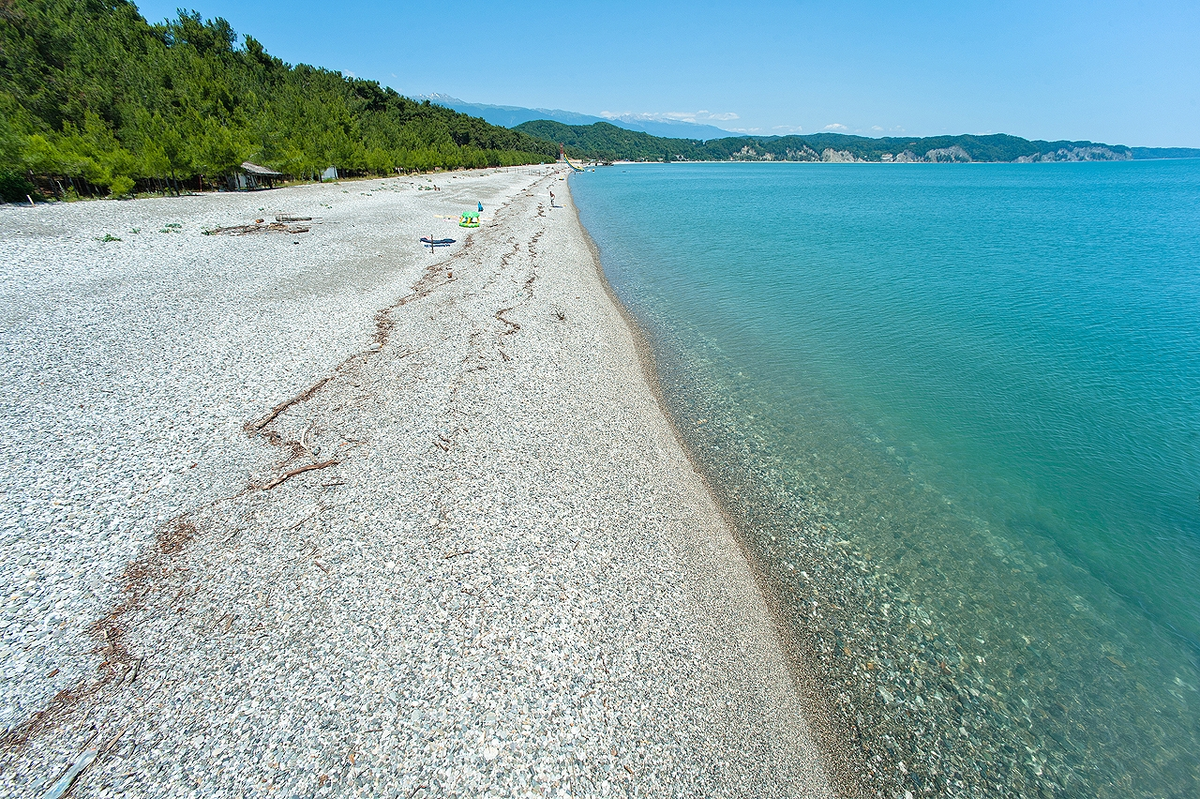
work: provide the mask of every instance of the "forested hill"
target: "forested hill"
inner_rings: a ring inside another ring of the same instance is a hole
[[[205,21],[194,11],[166,24],[148,24],[133,4],[122,0],[0,0],[0,182],[14,195],[29,174],[88,193],[127,193],[136,181],[217,182],[246,160],[295,176],[310,175],[332,165],[349,172],[388,174],[395,170],[470,167],[550,161],[557,157],[557,145],[434,105],[412,101],[371,81],[346,78],[336,72],[304,65],[291,66],[271,56],[249,35],[242,42],[224,19]]]
[[[1133,147],[1133,156],[1135,160],[1191,159],[1200,158],[1200,148],[1162,147]]]
[[[830,133],[773,137],[732,137],[706,141],[664,138],[618,128],[605,122],[584,126],[572,126],[539,119],[519,125],[515,129],[537,137],[563,143],[571,156],[598,160],[684,160],[930,162],[988,162],[1090,160],[1128,160],[1134,157],[1133,148],[1082,141],[1034,141],[1003,134],[981,136],[967,135],[918,138],[872,138]]]

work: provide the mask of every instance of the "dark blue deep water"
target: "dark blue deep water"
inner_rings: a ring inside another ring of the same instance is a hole
[[[571,177],[573,197],[601,255],[607,279],[647,333],[669,409],[695,458],[738,524],[802,654],[806,673],[821,683],[868,787],[885,795],[1197,797],[1200,789],[1200,161],[1018,165],[699,164],[615,166]]]

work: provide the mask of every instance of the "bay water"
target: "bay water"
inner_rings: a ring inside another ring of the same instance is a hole
[[[572,196],[599,251],[607,279],[647,336],[666,405],[698,466],[735,522],[780,617],[799,675],[818,692],[845,751],[833,758],[879,796],[1200,797],[1200,160],[1016,165],[710,164],[618,165],[572,176]]]

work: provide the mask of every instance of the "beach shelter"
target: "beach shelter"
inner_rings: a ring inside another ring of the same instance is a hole
[[[477,210],[464,211],[460,218],[459,223],[460,227],[479,227],[480,222],[479,218],[480,214]]]
[[[263,187],[272,188],[274,180],[282,178],[282,173],[275,171],[263,166],[246,161],[242,163],[237,171],[228,178],[228,190],[255,190]]]

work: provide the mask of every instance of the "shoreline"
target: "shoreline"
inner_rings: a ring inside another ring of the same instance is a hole
[[[734,512],[721,502],[721,494],[710,485],[710,479],[687,438],[677,425],[661,387],[655,353],[642,326],[618,296],[605,275],[599,249],[579,217],[577,206],[572,201],[572,210],[594,260],[598,278],[611,302],[620,314],[632,337],[644,378],[657,403],[660,412],[672,430],[677,443],[709,496],[752,574],[757,588],[768,609],[775,634],[785,654],[794,689],[801,698],[804,709],[804,718],[826,765],[825,775],[838,796],[858,796],[864,788],[855,776],[864,773],[862,755],[848,746],[853,738],[840,715],[834,709],[832,700],[821,688],[824,678],[812,660],[810,652],[796,634],[786,601],[778,592],[779,586],[764,569],[754,551],[755,545]]]
[[[143,553],[100,601],[113,611],[90,627],[100,655],[83,655],[79,669],[102,659],[107,673],[28,744],[6,746],[3,791],[28,789],[69,764],[84,740],[82,717],[95,725],[103,753],[73,788],[77,795],[146,795],[260,786],[323,794],[402,791],[402,795],[539,789],[621,794],[683,789],[730,795],[831,795],[820,756],[809,739],[776,629],[737,541],[682,449],[639,360],[637,333],[611,295],[574,207],[549,209],[540,201],[547,179],[487,172],[450,178],[434,202],[446,205],[478,195],[479,180],[497,180],[492,225],[466,235],[452,253],[373,252],[363,235],[396,244],[395,212],[369,210],[390,185],[402,210],[431,212],[428,198],[392,178],[358,193],[314,187],[208,201],[207,207],[329,198],[317,237],[295,251],[281,239],[245,243],[278,270],[308,264],[306,249],[318,252],[311,271],[250,297],[272,298],[287,286],[281,310],[306,306],[305,279],[337,297],[339,281],[322,275],[322,258],[354,250],[347,272],[372,285],[370,264],[393,263],[386,273],[410,286],[358,326],[375,344],[321,362],[342,364],[288,377],[292,390],[256,390],[258,412],[224,415],[243,424],[282,404],[259,438],[232,442],[244,466],[217,451],[204,470],[249,475],[243,489],[206,502],[188,485],[133,537]],[[204,243],[191,234],[177,241],[182,257]],[[194,365],[179,374],[202,383],[210,373]],[[76,646],[89,640],[88,627],[69,626]],[[150,204],[124,207],[147,217],[164,207]],[[236,261],[239,249],[226,240],[212,243]],[[427,224],[408,218],[403,239]],[[163,253],[138,257],[152,270]],[[192,478],[184,463],[174,485]],[[214,262],[193,261],[199,276]]]
[[[1135,793],[1187,792],[1192,782],[1194,711],[1184,700],[1196,682],[1194,657],[1165,627],[1172,614],[1155,611],[1150,600],[1186,599],[1186,546],[1171,569],[1149,548],[1135,566],[1155,564],[1164,579],[1139,607],[1088,566],[1116,562],[1093,526],[1022,513],[1039,495],[1034,486],[1062,489],[1059,512],[1090,496],[1106,519],[1129,522],[1130,542],[1155,529],[1163,543],[1174,539],[1137,508],[1137,493],[1105,493],[1095,468],[1049,481],[1045,469],[1079,434],[1076,408],[1049,403],[1035,419],[1010,405],[972,419],[973,403],[1030,364],[991,358],[975,338],[961,369],[980,378],[947,389],[946,375],[929,364],[958,341],[955,330],[988,313],[968,278],[952,286],[921,281],[924,248],[910,241],[882,263],[874,256],[892,242],[890,222],[914,187],[905,182],[880,195],[881,209],[865,211],[863,241],[843,239],[838,214],[824,215],[804,237],[786,233],[745,256],[725,239],[740,221],[768,219],[779,198],[825,185],[820,181],[759,182],[749,173],[726,185],[715,168],[707,181],[646,175],[585,176],[574,188],[610,275],[654,345],[662,388],[686,445],[749,546],[767,597],[781,600],[802,654],[812,656],[822,678],[807,683],[831,697],[847,731],[845,746],[862,757],[863,793],[952,795],[973,790],[1005,797],[1088,789],[1106,794],[1132,779]],[[657,237],[657,208],[700,182],[724,197],[700,208],[691,231]],[[1044,429],[1054,447],[1032,435],[1028,461],[982,448],[952,451],[956,435],[996,441],[1001,416],[1017,430]],[[1024,319],[1011,343],[1061,358],[1063,384],[1086,382],[1094,372],[1071,360],[1037,319]],[[1136,253],[1123,237],[1100,284],[1077,286],[1081,306],[1089,307],[1108,278],[1136,273]],[[1113,383],[1146,407],[1171,407],[1171,394],[1151,381],[1143,388]],[[1136,414],[1097,414],[1097,429],[1128,431],[1154,427]],[[975,186],[946,182],[938,188],[963,199],[1010,184],[997,175]],[[830,184],[842,201],[821,208],[855,209],[865,178]],[[1094,175],[1071,189],[1107,209],[1106,177]],[[968,251],[981,240],[1003,249],[1004,238],[964,235],[928,257]],[[1076,328],[1086,319],[1107,347],[1119,330],[1096,325],[1092,311],[1064,317]],[[1128,475],[1156,475],[1173,487],[1178,471],[1144,461]],[[1140,182],[1142,207],[1167,207],[1170,193]],[[1004,269],[967,258],[973,276],[1004,282]],[[1163,337],[1163,358],[1189,374],[1176,338]],[[1004,292],[1002,305],[1037,296],[1033,280]],[[1166,248],[1163,273],[1175,278],[1186,263],[1177,248]],[[1027,197],[1056,182],[1045,175],[1013,187]],[[1012,258],[1034,276],[1044,264],[1017,247]],[[1142,298],[1168,320],[1173,310],[1153,291]],[[1055,219],[1073,219],[1068,199],[1047,211]],[[1131,503],[1123,514],[1106,504],[1119,494]],[[960,422],[938,430],[950,408]],[[1183,620],[1186,603],[1175,602],[1171,612]],[[761,207],[737,201],[751,191]],[[891,364],[891,346],[906,356]],[[896,300],[905,312],[888,317]]]

